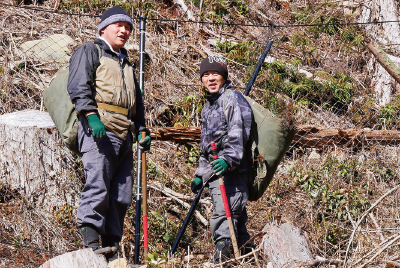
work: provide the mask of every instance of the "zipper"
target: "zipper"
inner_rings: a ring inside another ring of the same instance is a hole
[[[124,60],[123,58],[122,63],[118,60],[121,70],[122,75],[123,83],[124,90],[127,97],[127,107],[125,108],[130,109],[130,99],[129,95],[127,91],[124,72],[123,66],[123,62]]]

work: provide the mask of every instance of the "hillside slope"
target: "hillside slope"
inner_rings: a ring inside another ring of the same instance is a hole
[[[136,26],[127,46],[134,65],[138,70],[139,16],[146,15],[145,99],[147,123],[151,127],[201,126],[200,112],[205,100],[198,73],[201,60],[208,55],[216,53],[227,59],[231,79],[239,92],[243,91],[268,40],[273,39],[274,43],[252,89],[251,96],[295,127],[310,125],[315,128],[330,130],[353,129],[398,130],[398,84],[380,65],[366,47],[372,41],[381,46],[397,65],[399,55],[397,23],[361,24],[356,23],[398,20],[399,7],[396,1],[357,1],[243,0],[135,1],[118,1],[135,19]],[[383,199],[378,199],[396,186],[400,175],[397,144],[366,143],[360,138],[355,138],[342,147],[332,146],[314,146],[307,148],[295,143],[290,148],[273,181],[261,199],[248,205],[248,226],[252,236],[258,234],[267,223],[289,222],[301,228],[308,241],[313,254],[328,259],[339,259],[351,266],[366,264],[376,267],[384,267],[386,260],[397,260],[398,206],[399,191],[395,191]],[[110,5],[110,1],[51,0],[33,1],[4,1],[0,6],[2,20],[0,54],[0,103],[0,114],[29,109],[41,109],[41,93],[61,64],[53,60],[42,60],[37,54],[22,53],[21,46],[25,42],[46,38],[54,34],[67,34],[74,41],[68,46],[71,54],[79,45],[96,37],[100,13]],[[37,267],[51,257],[80,248],[80,239],[76,224],[75,207],[71,204],[45,211],[39,206],[30,203],[14,189],[8,188],[6,182],[2,182],[0,188],[0,264],[5,267]],[[151,258],[164,260],[187,213],[180,203],[158,185],[191,197],[190,185],[197,163],[198,143],[179,144],[166,141],[154,141],[148,155],[149,213],[149,238]],[[197,219],[192,222],[181,244],[179,256],[193,254],[191,265],[200,267],[213,254],[209,228]],[[128,259],[133,260],[135,206],[133,202],[126,218],[123,242],[124,253]],[[75,162],[67,164],[74,182],[81,187],[84,177],[79,157],[70,156]],[[207,192],[199,212],[208,220],[212,207]]]

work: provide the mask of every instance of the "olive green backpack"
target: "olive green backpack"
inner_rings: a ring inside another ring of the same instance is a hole
[[[78,147],[78,141],[77,137],[78,131],[78,117],[74,105],[71,100],[67,91],[67,87],[69,74],[69,64],[59,69],[53,77],[48,87],[43,91],[43,98],[44,104],[59,132],[63,142],[68,149],[80,156],[81,154]],[[99,57],[101,57],[101,50],[99,46],[95,44],[97,48]],[[94,73],[95,74],[98,64],[95,64]]]
[[[246,151],[250,152],[249,159],[251,167],[249,171],[249,179],[248,183],[249,193],[249,201],[256,201],[261,197],[270,183],[277,169],[280,162],[283,158],[291,143],[294,137],[295,130],[288,127],[284,124],[283,120],[278,117],[270,111],[259,104],[248,96],[244,96],[251,107],[253,114],[249,140],[246,145]],[[224,94],[223,105],[223,109],[225,112],[225,97],[230,90],[227,90]]]

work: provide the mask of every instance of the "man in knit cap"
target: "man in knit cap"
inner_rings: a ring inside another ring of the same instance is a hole
[[[251,238],[246,228],[247,215],[245,206],[248,199],[247,179],[249,167],[248,158],[245,146],[249,138],[252,118],[252,110],[245,98],[238,92],[234,90],[232,83],[228,79],[228,72],[227,65],[220,56],[209,56],[202,61],[200,67],[200,78],[206,90],[207,101],[201,112],[202,122],[199,165],[195,173],[196,177],[193,181],[191,187],[193,192],[197,192],[204,184],[208,184],[213,203],[213,213],[210,219],[210,224],[212,235],[216,248],[213,263],[220,263],[230,258],[232,253],[231,237],[219,185],[217,175],[222,175],[231,212],[233,224],[239,249]],[[211,146],[211,140],[216,143],[218,159],[213,160]]]
[[[133,156],[132,145],[137,139],[145,150],[149,150],[151,142],[145,122],[144,106],[140,89],[134,74],[134,70],[127,57],[127,52],[123,47],[130,35],[133,27],[132,20],[126,12],[119,6],[114,6],[103,13],[98,29],[99,37],[92,42],[85,43],[78,48],[71,57],[69,69],[68,92],[78,114],[79,121],[78,142],[85,171],[86,182],[82,191],[80,204],[77,211],[78,225],[83,237],[83,245],[99,252],[104,252],[104,248],[112,248],[112,252],[106,257],[111,259],[115,257],[123,232],[124,217],[132,199],[133,169]],[[142,139],[141,135],[143,131],[147,133],[146,138]]]

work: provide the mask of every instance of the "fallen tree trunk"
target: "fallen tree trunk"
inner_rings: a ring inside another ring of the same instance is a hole
[[[349,147],[349,148],[368,145],[400,145],[400,131],[396,130],[372,130],[367,128],[365,129],[322,129],[312,126],[303,125],[297,128],[295,136],[291,146],[297,146],[305,148],[323,148],[335,146],[340,147]],[[190,127],[186,128],[182,127],[166,127],[162,128],[156,127],[151,128],[151,136],[154,140],[173,141],[180,143],[195,142],[200,142],[200,127]]]
[[[200,127],[148,127],[151,131],[151,135],[152,139],[158,140],[169,141],[174,141],[179,143],[198,142],[200,141],[200,137],[201,129]]]
[[[383,145],[396,145],[400,144],[400,131],[394,130],[382,130],[360,129],[321,129],[311,126],[301,126],[296,133],[292,145],[299,146],[306,148],[323,148],[333,146],[353,148],[358,146]]]

